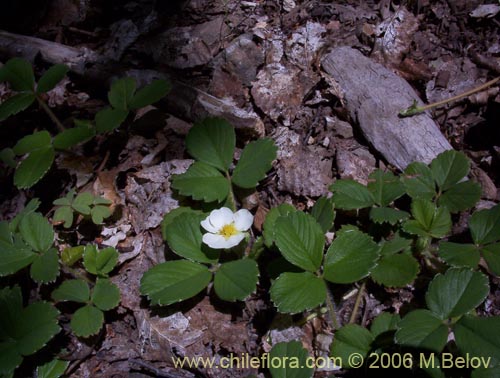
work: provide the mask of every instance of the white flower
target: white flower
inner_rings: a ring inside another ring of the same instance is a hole
[[[201,221],[201,226],[209,232],[203,235],[203,242],[213,249],[224,249],[231,248],[239,244],[244,239],[246,232],[251,226],[253,222],[253,216],[247,209],[242,209],[234,213],[228,208],[224,207],[216,210],[213,210],[207,218]]]

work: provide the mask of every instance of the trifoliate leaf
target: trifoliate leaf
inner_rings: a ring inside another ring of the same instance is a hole
[[[108,93],[108,100],[112,107],[124,111],[128,111],[128,105],[132,98],[135,92],[136,88],[136,84],[135,79],[130,77],[126,77],[117,80],[112,83],[110,90]]]
[[[497,205],[489,209],[477,211],[471,216],[469,223],[471,234],[475,244],[486,244],[500,240],[500,205]]]
[[[368,190],[373,194],[376,204],[382,207],[386,207],[398,198],[402,196],[405,192],[404,186],[396,176],[390,172],[384,172],[378,169],[369,175]]]
[[[90,207],[93,203],[94,199],[94,197],[91,193],[87,192],[83,192],[83,193],[78,194],[71,204],[72,208],[81,214],[86,215],[90,215],[91,211]]]
[[[128,103],[130,109],[138,109],[153,104],[157,102],[165,96],[166,96],[171,89],[170,83],[165,80],[155,80],[136,92],[132,99]]]
[[[93,304],[98,308],[103,311],[107,311],[112,309],[119,305],[120,299],[120,291],[118,287],[108,279],[99,278],[97,281],[92,293],[91,299]]]
[[[482,190],[480,185],[478,183],[471,181],[465,181],[454,185],[442,194],[439,198],[438,202],[439,206],[446,206],[450,212],[454,213],[468,209],[473,207],[480,199]]]
[[[13,90],[18,91],[33,91],[35,82],[33,69],[31,64],[24,59],[20,58],[12,58],[1,68],[2,72],[2,77],[9,82]]]
[[[330,189],[333,193],[333,200],[336,208],[348,210],[365,208],[371,206],[376,202],[372,194],[368,189],[368,188],[353,180],[341,179],[343,180],[338,180],[330,186]]]
[[[196,124],[190,129],[186,138],[186,146],[189,154],[199,161],[216,168],[224,172],[229,168],[232,162],[235,145],[235,132],[233,127],[225,120],[218,118],[208,118]]]
[[[464,154],[460,152],[452,150],[448,150],[439,154],[430,164],[430,168],[434,179],[441,191],[446,191],[465,177],[466,177],[469,172],[470,166],[470,162]]]
[[[64,264],[68,266],[71,266],[82,258],[84,252],[85,246],[81,245],[79,246],[73,247],[69,247],[64,249],[61,255],[61,259]]]
[[[447,342],[448,336],[448,326],[435,314],[428,310],[415,310],[407,314],[398,324],[398,330],[395,335],[395,341],[400,345],[426,349],[433,351],[438,353],[442,351]]]
[[[283,203],[274,208],[270,209],[267,215],[263,225],[264,231],[263,229],[263,234],[265,241],[266,247],[271,247],[275,240],[275,224],[277,219],[281,216],[287,216],[289,213],[297,211],[291,204]]]
[[[73,128],[65,130],[55,136],[53,143],[55,149],[62,150],[66,150],[71,148],[90,139],[95,136],[95,129],[84,126],[78,126]]]
[[[324,266],[324,278],[330,282],[339,283],[349,283],[357,281],[367,276],[374,267],[379,256],[379,246],[372,240],[370,236],[358,230],[353,229],[340,233],[332,243],[328,249],[325,259]]]
[[[125,110],[109,108],[111,107],[108,107],[101,110],[97,113],[95,117],[96,127],[96,132],[103,133],[112,131],[119,127],[125,120],[127,117],[129,112]]]
[[[14,115],[28,108],[34,102],[36,98],[33,93],[26,92],[22,92],[14,95],[10,97],[4,101],[0,104],[0,121],[2,121],[13,115]]]
[[[36,255],[28,246],[20,242],[14,243],[7,222],[0,222],[0,277],[14,273],[30,264],[35,259]]]
[[[476,268],[478,264],[480,259],[480,255],[479,251],[475,245],[471,244],[464,244],[448,242],[441,242],[439,245],[439,257],[443,259],[447,263],[452,266],[457,267],[465,267]]]
[[[374,207],[370,209],[370,219],[376,223],[382,224],[386,222],[392,225],[394,225],[399,222],[407,219],[410,214],[404,211],[399,210],[387,207]]]
[[[374,340],[374,337],[367,329],[355,324],[348,324],[335,332],[335,337],[331,347],[330,355],[333,357],[340,357],[339,361],[342,361],[342,367],[347,368],[353,368],[351,367],[359,368],[359,365],[352,366],[350,363],[353,355],[361,355],[361,361],[366,357],[371,348],[371,344]]]
[[[333,227],[333,223],[335,218],[334,204],[332,198],[320,197],[316,202],[311,210],[311,215],[315,218],[317,222],[321,227],[324,233],[328,231]]]
[[[178,216],[182,214],[187,213],[198,215],[200,215],[203,213],[201,211],[192,209],[193,208],[181,206],[172,210],[164,216],[164,217],[161,224],[162,236],[165,241],[166,239],[166,232],[168,228],[174,221]]]
[[[169,246],[177,255],[193,261],[207,263],[212,263],[216,262],[219,256],[219,252],[203,247],[202,239],[202,235],[200,227],[200,222],[203,218],[200,214],[184,213],[176,217],[174,222],[166,229],[166,240]]]
[[[279,361],[283,361],[283,365],[277,366],[272,364],[269,368],[272,378],[311,378],[313,374],[313,367],[307,367],[307,360],[309,356],[307,350],[303,348],[301,342],[297,341],[291,341],[289,342],[282,342],[274,345],[269,354],[270,360]]]
[[[53,146],[48,146],[31,152],[27,158],[21,162],[16,171],[14,177],[14,183],[18,189],[23,189],[31,187],[39,181],[51,167],[55,156]]]
[[[60,378],[64,373],[69,364],[69,361],[66,361],[55,359],[41,366],[38,366],[36,370],[36,378]]]
[[[84,250],[83,261],[85,268],[89,273],[96,275],[105,276],[114,269],[117,263],[118,259],[118,253],[115,248],[109,247],[98,251],[96,245],[87,245]]]
[[[450,268],[444,275],[440,274],[436,275],[429,285],[426,295],[426,302],[429,309],[443,320],[463,315],[476,307],[483,302],[489,292],[489,285],[488,278],[482,273],[463,268]]]
[[[186,260],[175,260],[166,262],[155,266],[145,273],[142,278],[140,290],[142,295],[147,295],[153,304],[168,305],[193,297],[205,288],[209,283],[213,275],[206,266]]]
[[[180,192],[180,194],[191,197],[196,200],[202,200],[206,202],[211,202],[216,201],[221,202],[228,196],[230,185],[227,179],[215,168],[207,164],[200,162],[194,162],[184,174],[176,175],[172,178],[172,187]]]
[[[214,281],[214,287],[215,291],[220,298],[227,301],[245,300],[251,293],[255,291],[258,279],[259,271],[255,260],[247,259],[241,259],[222,264],[215,274]]]
[[[314,308],[325,302],[327,293],[325,281],[310,272],[293,273],[287,272],[280,275],[273,283],[270,290],[271,298],[280,312],[285,313],[297,313]]]
[[[286,216],[282,216],[277,219],[275,223],[275,240],[278,248],[285,259],[303,269],[314,272],[319,268],[322,260],[325,241],[323,233],[319,225],[312,216],[301,212],[292,212]]]
[[[380,252],[381,256],[389,256],[397,253],[406,249],[410,247],[412,242],[412,239],[400,234],[396,234],[393,239],[389,240],[384,240],[381,244],[381,248]]]
[[[431,237],[440,238],[445,236],[451,229],[452,223],[450,213],[446,207],[437,208],[432,202],[417,198],[412,201],[412,214],[416,220],[409,220],[404,223],[403,226],[404,231],[413,234],[426,237],[431,236]]]
[[[54,213],[53,220],[55,222],[63,221],[64,222],[63,226],[65,227],[63,228],[70,228],[73,222],[74,217],[72,209],[68,206],[61,206],[56,209]]]
[[[403,287],[406,285],[411,283],[416,277],[419,271],[419,263],[412,255],[401,253],[403,254],[395,254],[388,256],[382,257],[375,268],[371,271],[371,276],[374,281],[387,287]]]
[[[491,244],[482,248],[482,254],[487,263],[489,268],[495,275],[500,276],[500,243],[494,243],[496,244]]]
[[[436,188],[432,173],[429,167],[423,163],[419,162],[414,162],[407,166],[402,177],[402,181],[408,194],[413,198],[419,198],[431,201],[436,194]]]
[[[23,240],[37,252],[45,252],[52,246],[54,239],[54,232],[50,223],[40,213],[30,213],[21,220],[19,227]]]
[[[398,314],[391,314],[387,312],[383,312],[374,319],[370,327],[370,331],[375,339],[378,336],[387,332],[395,331],[397,330],[397,326],[401,319]]]
[[[111,211],[109,207],[110,206],[106,206],[96,205],[98,206],[94,206],[91,210],[91,218],[93,223],[97,225],[99,225],[103,223],[104,219],[109,217],[110,215],[111,217]]]
[[[236,185],[242,188],[253,188],[257,186],[258,182],[266,177],[266,172],[270,170],[272,166],[272,162],[276,157],[277,146],[274,143],[272,139],[266,138],[249,143],[244,149],[232,175],[232,182]]]
[[[80,308],[74,313],[70,323],[71,328],[76,335],[80,337],[88,337],[97,334],[100,330],[104,322],[104,316],[102,311],[91,305],[87,305]]]
[[[84,280],[80,279],[73,279],[69,280],[66,280],[56,289],[52,292],[52,298],[56,301],[72,301],[82,303],[87,303],[90,299],[90,292],[88,284]]]
[[[49,91],[53,89],[64,77],[69,70],[68,66],[61,64],[56,64],[48,69],[41,77],[38,82],[36,91],[39,93],[44,93]]]
[[[54,282],[59,274],[59,268],[58,253],[55,248],[52,248],[47,251],[36,256],[30,268],[30,275],[32,279],[36,282],[41,283],[45,283]]]
[[[26,136],[20,139],[13,148],[14,153],[17,155],[23,155],[35,151],[35,150],[48,147],[51,143],[51,136],[47,131],[43,130]]]

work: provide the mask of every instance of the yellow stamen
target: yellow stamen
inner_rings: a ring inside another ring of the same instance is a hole
[[[235,227],[233,223],[225,225],[219,230],[218,234],[222,235],[226,240],[235,235],[238,234],[238,230]]]

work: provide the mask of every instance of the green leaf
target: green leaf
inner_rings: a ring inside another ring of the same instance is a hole
[[[35,82],[34,76],[33,69],[30,63],[24,59],[20,58],[12,58],[2,67],[3,75],[4,79],[9,82],[13,90],[18,91],[33,91]]]
[[[65,130],[55,136],[53,143],[55,149],[66,150],[71,148],[90,139],[95,136],[95,130],[86,126],[78,126],[73,128]]]
[[[405,192],[404,186],[395,175],[390,172],[384,172],[377,168],[369,177],[368,190],[373,194],[376,204],[382,207],[386,207],[398,198],[402,196]]]
[[[0,151],[0,161],[2,161],[7,167],[11,168],[15,168],[17,164],[15,160],[15,155],[14,151],[10,148],[5,148],[1,150]]]
[[[379,255],[379,246],[366,234],[358,230],[351,230],[341,232],[329,247],[325,258],[324,267],[324,278],[330,282],[339,283],[351,283],[366,277],[375,266]]]
[[[80,337],[88,337],[97,334],[100,330],[104,322],[104,316],[102,311],[91,305],[87,305],[77,310],[75,313],[74,313],[70,323],[71,328],[76,335]]]
[[[381,250],[380,252],[381,256],[389,256],[397,253],[410,247],[412,243],[412,239],[404,236],[399,233],[394,236],[392,240],[384,240],[381,244]]]
[[[55,156],[53,146],[48,146],[31,152],[27,158],[21,162],[16,171],[14,177],[14,183],[18,189],[23,189],[31,187],[39,181],[51,167]]]
[[[132,99],[128,103],[130,109],[137,109],[142,108],[148,105],[155,103],[168,94],[171,88],[170,83],[165,80],[155,80],[136,92]]]
[[[23,357],[19,354],[15,348],[16,342],[12,340],[9,340],[4,342],[0,342],[0,377],[5,378],[14,378],[14,370],[22,363]]]
[[[59,264],[58,253],[55,248],[52,248],[47,251],[41,254],[36,256],[30,268],[30,275],[32,279],[36,282],[41,283],[45,283],[54,282],[59,274]]]
[[[69,70],[69,67],[63,64],[56,64],[48,69],[41,77],[38,82],[37,87],[37,93],[44,93],[49,91],[52,89],[62,80]]]
[[[447,207],[450,212],[454,213],[468,209],[473,207],[480,199],[482,190],[480,185],[478,183],[471,181],[466,181],[454,185],[440,196],[438,201],[438,205]]]
[[[19,228],[24,241],[36,251],[39,252],[45,252],[52,246],[54,239],[54,232],[50,223],[40,213],[31,213],[22,218]]]
[[[91,299],[93,304],[98,308],[103,311],[107,311],[112,309],[119,305],[120,299],[120,291],[118,287],[108,279],[99,278],[93,290]]]
[[[113,131],[117,128],[124,122],[127,117],[129,112],[125,110],[109,108],[111,107],[108,107],[101,110],[97,113],[95,117],[96,129],[97,132],[102,133]]]
[[[64,361],[55,359],[41,366],[38,366],[36,370],[36,378],[57,378],[61,377],[64,373],[69,364],[69,361]]]
[[[479,251],[475,245],[471,244],[463,244],[448,242],[441,242],[439,245],[439,257],[443,259],[447,263],[452,266],[457,267],[465,267],[476,268],[478,264],[480,259],[480,255]]]
[[[342,367],[347,368],[359,368],[359,365],[351,365],[351,360],[353,355],[360,355],[361,357],[360,362],[366,357],[371,348],[371,344],[374,340],[374,337],[367,329],[355,324],[349,324],[336,331],[334,340],[331,347],[330,355],[333,357],[339,357],[342,362]]]
[[[470,163],[466,156],[463,153],[452,150],[448,150],[438,155],[431,163],[430,168],[434,179],[441,191],[447,190],[464,178],[469,173]]]
[[[94,197],[91,193],[87,192],[83,192],[79,194],[78,194],[71,204],[72,208],[81,214],[86,215],[90,215],[91,211],[90,207],[93,203],[94,199]]]
[[[64,249],[61,255],[61,259],[64,264],[68,266],[71,266],[82,258],[84,252],[85,246],[81,245],[79,246],[73,247],[69,247]]]
[[[210,282],[212,275],[208,268],[200,264],[185,260],[175,260],[166,262],[155,266],[145,273],[142,277],[140,291],[142,295],[147,295],[153,304],[168,305],[193,297],[205,288]]]
[[[214,287],[215,291],[220,298],[227,301],[245,300],[251,293],[255,291],[259,273],[255,260],[247,259],[243,259],[222,264],[219,269],[215,274],[214,281]]]
[[[434,180],[432,176],[432,173],[429,167],[423,163],[419,162],[414,162],[407,166],[402,177],[402,181],[408,194],[413,198],[419,198],[428,200],[432,200],[436,194],[436,189]]]
[[[72,279],[65,281],[56,289],[52,292],[52,298],[56,301],[72,301],[82,303],[87,303],[90,298],[90,292],[88,284],[84,280],[80,279]]]
[[[464,316],[456,323],[453,329],[457,346],[463,355],[468,353],[472,356],[477,357],[491,358],[490,362],[490,366],[494,366],[498,368],[500,361],[500,317],[496,316],[492,317],[482,318],[471,316]]]
[[[236,185],[242,188],[253,188],[257,186],[258,182],[266,177],[266,172],[270,170],[272,166],[272,162],[276,157],[277,147],[271,138],[265,138],[249,143],[244,149],[232,175],[232,182]]]
[[[161,225],[162,236],[165,241],[166,239],[166,233],[168,228],[174,221],[179,215],[186,213],[197,215],[202,215],[203,213],[201,211],[192,209],[188,207],[181,206],[172,210],[164,216]]]
[[[28,108],[34,102],[36,98],[33,93],[22,92],[14,95],[10,97],[4,101],[0,104],[0,121],[2,121],[13,115],[14,115]]]
[[[370,209],[370,219],[376,223],[382,224],[382,223],[386,222],[392,225],[394,225],[401,221],[406,220],[410,214],[404,211],[399,210],[387,207],[374,207]]]
[[[197,123],[190,129],[186,138],[186,146],[188,151],[191,156],[200,161],[216,168],[224,172],[229,168],[232,162],[235,145],[235,135],[234,128],[225,120],[218,118],[207,118],[202,121]]]
[[[184,174],[176,175],[172,178],[172,187],[177,190],[183,195],[190,196],[196,200],[202,200],[205,202],[211,202],[215,201],[220,202],[224,200],[229,194],[230,185],[228,181],[218,170],[207,164],[200,162],[194,162]]]
[[[32,134],[26,136],[20,139],[13,148],[14,153],[17,155],[23,155],[35,151],[35,150],[48,147],[51,143],[51,136],[47,131],[43,130],[44,131],[39,131]]]
[[[212,263],[216,262],[219,256],[219,252],[210,250],[203,248],[202,239],[202,234],[200,228],[200,222],[203,218],[198,214],[188,213],[184,213],[177,216],[172,224],[166,229],[166,240],[169,246],[177,255],[193,261],[207,263]]]
[[[475,244],[486,244],[500,240],[500,205],[497,205],[489,209],[477,211],[471,216],[469,223],[470,230]]]
[[[324,303],[327,294],[325,282],[320,278],[309,272],[293,273],[287,272],[280,275],[273,283],[270,290],[271,298],[280,312],[285,313],[297,313],[314,308]]]
[[[10,275],[27,266],[35,259],[36,255],[30,248],[22,243],[14,243],[8,229],[8,222],[0,222],[0,227],[3,227],[2,235],[4,232],[8,234],[0,236],[0,276]]]
[[[104,219],[109,217],[110,215],[111,217],[111,211],[109,207],[110,206],[105,206],[97,205],[99,206],[94,206],[91,210],[91,218],[93,223],[97,225],[99,225],[103,223]]]
[[[429,236],[437,238],[444,237],[451,229],[452,223],[450,215],[447,208],[443,207],[438,208],[436,205],[429,201],[421,199],[414,199],[412,202],[412,215],[414,216],[415,220],[406,221],[403,225],[404,231],[413,234],[426,237]]]
[[[440,274],[436,275],[429,285],[426,295],[426,302],[429,309],[443,320],[455,317],[460,316],[472,310],[484,301],[489,292],[489,284],[488,279],[484,274],[463,268],[450,268],[444,275]]]
[[[64,223],[64,227],[66,228],[70,228],[73,222],[74,217],[72,209],[68,206],[61,206],[56,209],[54,213],[53,220],[55,222],[63,221]]]
[[[496,378],[500,376],[500,366],[495,366],[497,367],[482,368],[478,368],[473,370],[471,374],[471,378]],[[484,361],[488,361],[488,357],[484,357]]]
[[[338,208],[348,210],[365,208],[371,206],[376,202],[371,192],[363,185],[353,180],[346,180],[342,179],[337,181],[329,187],[333,194],[333,200],[337,209]]]
[[[397,330],[397,326],[401,319],[399,314],[391,314],[387,312],[383,312],[374,319],[371,324],[370,331],[374,338],[376,338],[381,335],[387,332],[395,331]]]
[[[18,227],[21,220],[27,215],[36,211],[40,205],[41,201],[37,198],[32,198],[28,203],[22,210],[18,212],[14,218],[10,221],[10,225],[9,227],[12,233],[18,231]]]
[[[117,263],[118,259],[118,253],[115,248],[110,247],[102,249],[100,252],[95,245],[87,245],[84,250],[83,261],[85,268],[90,274],[105,276],[114,269]]]
[[[314,272],[320,267],[323,255],[323,250],[325,243],[324,235],[319,225],[312,216],[301,212],[293,212],[288,215],[280,217],[276,220],[275,227],[275,236],[276,244],[282,255],[291,263],[300,267],[300,268]]]
[[[427,310],[416,310],[407,314],[398,324],[398,330],[395,335],[395,340],[397,344],[418,348],[427,349],[438,353],[442,351],[447,342],[448,334],[448,327],[438,316]]]
[[[283,361],[282,365],[276,367],[272,364],[270,364],[269,370],[273,378],[309,378],[313,376],[313,368],[307,367],[307,360],[309,357],[307,350],[303,348],[301,342],[297,341],[291,341],[289,342],[282,342],[274,345],[269,353],[270,360],[279,361]]]
[[[382,257],[375,268],[371,271],[371,276],[374,281],[387,287],[403,287],[411,283],[416,277],[419,271],[419,263],[413,256],[406,254],[396,254],[385,257]]]
[[[266,246],[269,248],[272,246],[275,240],[275,224],[277,219],[281,216],[286,216],[292,212],[298,211],[291,204],[283,203],[276,207],[271,209],[266,216],[263,226],[263,234],[265,241]]]
[[[333,226],[333,224],[335,217],[334,205],[333,200],[325,197],[320,197],[316,202],[311,210],[311,214],[317,222],[321,227],[323,232],[325,233],[330,230]]]
[[[117,80],[112,83],[110,90],[108,93],[108,99],[113,108],[118,109],[124,111],[128,111],[128,105],[132,99],[136,89],[136,84],[135,79],[130,77],[126,77]]]
[[[489,268],[495,275],[500,276],[500,243],[491,244],[482,248],[482,254],[487,263]]]

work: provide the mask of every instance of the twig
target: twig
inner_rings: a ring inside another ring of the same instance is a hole
[[[332,300],[333,296],[330,289],[327,287],[326,303],[330,317],[331,321],[332,328],[335,330],[339,328],[339,324],[336,313],[335,306],[333,299]]]
[[[357,315],[361,302],[362,298],[364,294],[366,285],[366,281],[363,281],[362,285],[361,286],[358,291],[357,295],[352,314],[351,315],[349,322],[351,324],[355,323]]]

